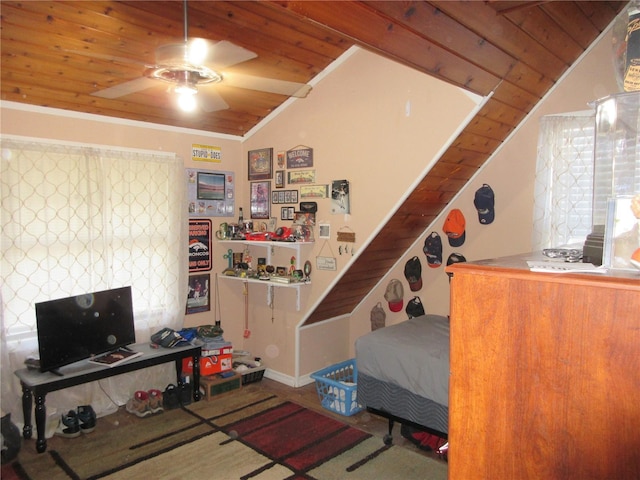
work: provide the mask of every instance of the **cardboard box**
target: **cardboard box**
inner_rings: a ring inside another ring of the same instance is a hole
[[[225,354],[223,355],[202,356],[200,359],[200,374],[201,378],[204,376],[213,375],[217,373],[221,373],[232,369],[232,354]],[[193,373],[193,361],[191,357],[183,359],[182,370],[183,375],[187,375]]]
[[[228,378],[222,378],[217,375],[201,377],[200,380],[200,390],[202,391],[204,400],[210,400],[217,395],[238,389],[241,387],[241,377],[238,373]]]
[[[201,347],[202,350],[201,353],[202,356],[212,356],[229,355],[233,353],[233,348],[231,342],[227,342],[223,345],[213,348],[209,348],[206,344]]]

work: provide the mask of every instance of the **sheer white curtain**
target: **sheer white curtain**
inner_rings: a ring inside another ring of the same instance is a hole
[[[541,118],[534,194],[534,223],[532,244],[535,250],[582,244],[592,229],[594,146],[595,112],[590,112],[545,116]]]
[[[184,197],[183,162],[173,154],[84,146],[72,144],[53,144],[29,139],[1,137],[1,271],[2,277],[0,318],[2,357],[2,410],[13,412],[15,421],[22,419],[20,399],[21,389],[13,371],[23,367],[24,358],[38,354],[34,303],[84,293],[131,285],[137,342],[148,341],[150,334],[165,326],[181,328],[184,317],[187,281],[187,226]],[[166,365],[52,393],[47,396],[47,413],[52,415],[87,404],[93,405],[99,415],[113,411],[139,389],[164,388],[168,382],[175,381],[173,365]]]

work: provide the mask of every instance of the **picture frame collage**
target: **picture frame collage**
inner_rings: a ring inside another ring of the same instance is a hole
[[[302,198],[312,199],[327,198],[329,194],[329,185],[316,185],[316,173],[313,158],[313,149],[306,146],[300,145],[289,150],[276,153],[276,169],[274,170],[273,148],[265,148],[248,151],[248,179],[251,183],[250,213],[252,219],[265,219],[271,216],[270,205],[281,205],[280,220],[285,221],[295,221],[296,206]],[[270,202],[263,201],[265,193],[270,198]],[[285,189],[286,185],[299,188]],[[271,191],[271,180],[275,188]]]

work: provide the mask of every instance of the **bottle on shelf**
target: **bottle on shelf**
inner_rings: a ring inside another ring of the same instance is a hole
[[[241,207],[240,206],[239,211],[238,223],[241,227],[242,225],[244,220],[243,215],[243,208]]]

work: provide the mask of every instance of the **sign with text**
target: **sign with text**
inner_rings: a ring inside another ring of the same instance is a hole
[[[222,152],[220,147],[215,146],[211,146],[199,144],[192,144],[192,161],[203,161],[217,163],[221,163],[222,157]]]
[[[207,271],[212,269],[212,265],[211,244],[212,240],[212,223],[210,219],[189,219],[189,272]]]
[[[299,146],[286,152],[286,158],[287,168],[308,168],[313,166],[313,149],[309,147]]]

